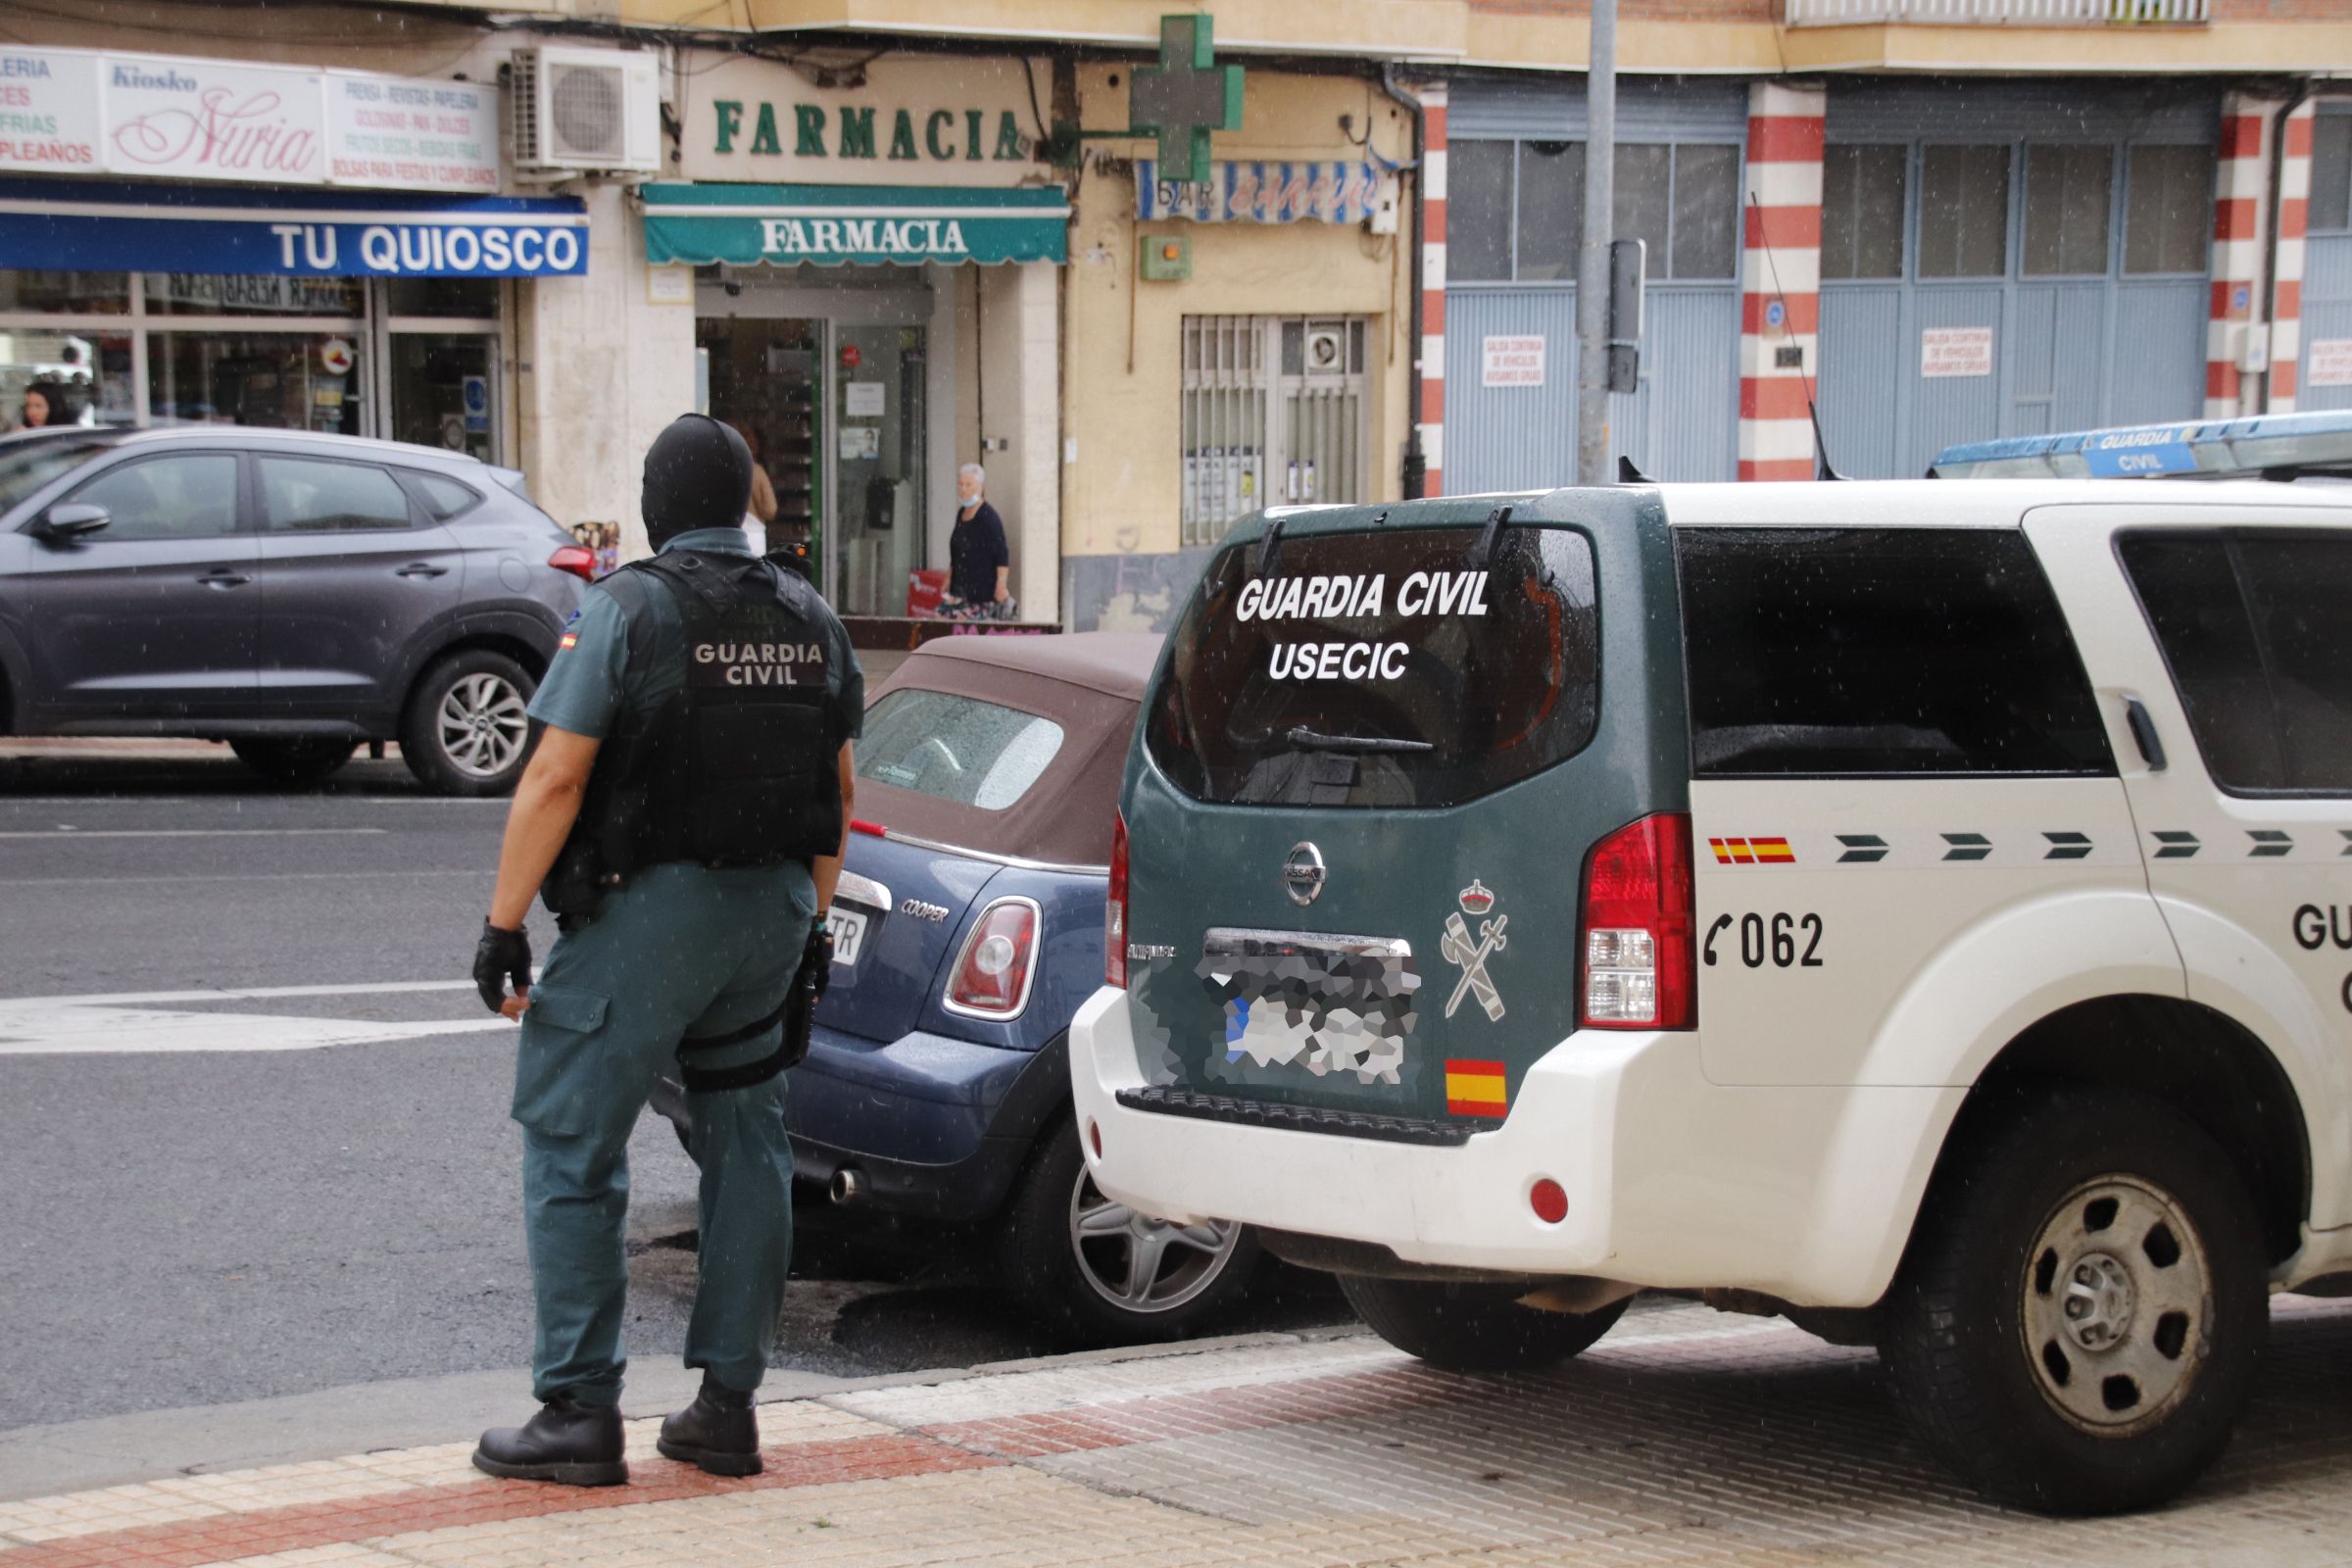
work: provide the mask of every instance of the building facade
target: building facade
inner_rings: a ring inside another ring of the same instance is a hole
[[[91,417],[287,423],[458,446],[521,469],[551,514],[623,555],[642,550],[636,466],[662,423],[699,408],[743,427],[777,491],[775,532],[811,541],[829,593],[856,616],[899,616],[946,564],[958,466],[977,462],[1007,523],[1022,617],[1079,627],[1164,627],[1198,564],[1234,519],[1265,504],[1487,492],[1566,482],[1572,470],[1587,18],[1574,0],[1239,0],[1215,13],[1216,60],[1246,67],[1240,123],[1209,136],[1204,180],[1169,179],[1158,138],[1133,134],[1135,73],[1160,70],[1160,8],[1134,0],[744,0],[721,20],[682,0],[244,8],[95,0],[72,14],[26,14],[1,70],[0,409],[35,379],[68,385]],[[1611,448],[1660,479],[1796,479],[1816,471],[1815,413],[1833,466],[1855,476],[1916,473],[1943,444],[2048,428],[2352,405],[2352,15],[2329,0],[1622,0],[1615,232],[1645,241],[1648,283],[1638,390],[1612,400]],[[517,64],[528,51],[619,63],[637,80],[630,156],[560,167],[517,139]]]

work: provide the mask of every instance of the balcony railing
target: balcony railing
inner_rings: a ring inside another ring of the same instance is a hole
[[[1787,0],[1787,21],[1790,26],[1882,24],[2053,26],[2117,26],[2150,24],[2199,24],[2210,21],[2210,0]]]

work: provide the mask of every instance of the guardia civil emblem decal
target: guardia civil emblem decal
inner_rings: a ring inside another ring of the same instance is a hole
[[[1507,1008],[1487,969],[1489,957],[1506,949],[1507,914],[1486,918],[1497,902],[1496,895],[1476,879],[1457,894],[1458,911],[1446,915],[1441,955],[1463,970],[1446,1005],[1445,1016],[1451,1019],[1465,997],[1474,995],[1492,1022],[1503,1019]],[[1480,923],[1474,940],[1468,919],[1477,919]]]

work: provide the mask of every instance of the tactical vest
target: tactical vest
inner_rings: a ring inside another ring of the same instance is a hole
[[[827,684],[833,659],[841,656],[837,625],[810,584],[755,558],[680,551],[635,563],[602,581],[628,615],[630,684],[640,687],[654,660],[683,658],[683,683],[649,712],[631,712],[602,746],[564,859],[586,850],[605,883],[622,881],[648,865],[683,860],[714,867],[771,865],[838,854],[844,824],[837,757],[842,741]],[[663,648],[656,632],[655,595],[667,596],[678,612],[683,643]]]

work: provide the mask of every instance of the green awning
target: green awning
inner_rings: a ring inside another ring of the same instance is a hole
[[[658,183],[642,187],[648,259],[655,264],[866,264],[1066,262],[1070,207],[1060,189]]]

